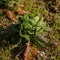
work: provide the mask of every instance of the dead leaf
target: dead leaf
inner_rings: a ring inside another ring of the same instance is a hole
[[[41,53],[40,51],[40,56],[45,59],[47,58],[46,54],[43,50]]]
[[[38,52],[37,48],[33,46],[32,48],[31,46],[31,53],[33,57],[36,57],[38,53]]]
[[[17,22],[15,13],[9,10],[6,10],[6,14],[9,19],[15,22]]]
[[[26,50],[24,54],[24,60],[32,60],[32,53],[31,55],[30,50],[29,41],[27,44]]]
[[[15,7],[15,11],[19,13],[20,14],[27,14],[28,12],[24,10],[23,9],[18,7],[19,8]]]
[[[30,44],[28,43],[27,42],[26,52],[25,50],[24,56],[24,60],[35,60],[35,58],[37,55],[38,51],[36,47],[28,45]]]
[[[24,4],[20,4],[19,6],[20,8],[24,8]]]

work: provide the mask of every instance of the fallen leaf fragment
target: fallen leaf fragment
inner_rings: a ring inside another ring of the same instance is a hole
[[[33,47],[35,46],[30,46],[28,42],[27,45],[24,55],[24,60],[35,60],[35,56],[36,57],[38,52],[37,48]]]
[[[40,51],[40,56],[45,59],[47,58],[46,53],[42,51],[41,53]]]
[[[37,48],[33,46],[32,48],[31,46],[31,53],[33,57],[36,57],[38,53],[38,52]]]
[[[15,22],[17,22],[15,13],[9,10],[6,10],[6,14],[9,19]]]
[[[24,55],[24,60],[31,60],[31,56],[30,49],[29,43],[27,43],[27,45]]]
[[[20,14],[26,14],[29,13],[21,8],[15,8],[16,12],[18,12]]]
[[[24,8],[24,4],[20,4],[19,6],[20,8]]]

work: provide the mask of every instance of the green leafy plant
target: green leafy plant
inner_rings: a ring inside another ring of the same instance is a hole
[[[44,18],[39,15],[29,14],[27,15],[26,15],[19,17],[19,21],[20,27],[19,33],[21,37],[26,39],[27,41],[36,42],[37,42],[37,46],[39,43],[41,45],[42,44],[43,47],[44,44],[41,43],[43,42],[45,43],[45,41],[41,40],[40,37],[37,37],[44,32],[46,30],[47,26],[46,22],[44,22]],[[34,44],[34,43],[33,42],[33,44]],[[42,41],[42,42],[41,42],[41,41]]]

